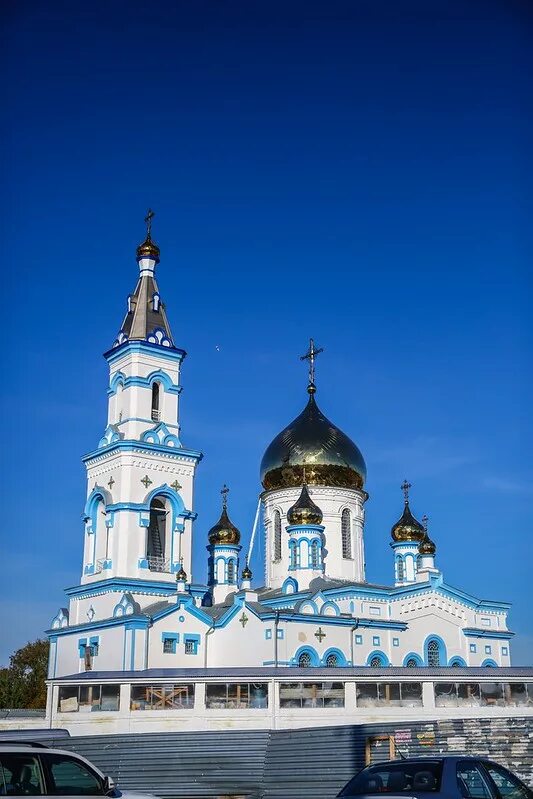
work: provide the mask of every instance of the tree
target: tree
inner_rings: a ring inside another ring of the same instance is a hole
[[[11,655],[9,667],[0,669],[0,708],[21,708],[40,709],[46,707],[46,686],[45,682],[47,675],[49,644],[47,640],[40,639],[30,642]]]

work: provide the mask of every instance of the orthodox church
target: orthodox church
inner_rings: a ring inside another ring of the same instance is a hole
[[[508,603],[481,599],[448,584],[438,566],[435,544],[429,536],[426,517],[418,521],[411,508],[408,482],[403,483],[404,500],[399,519],[383,537],[384,552],[390,552],[391,584],[379,586],[366,581],[364,547],[366,465],[357,445],[328,419],[318,406],[314,372],[316,351],[312,339],[308,353],[309,379],[303,411],[267,445],[260,467],[261,490],[254,530],[264,531],[264,578],[255,581],[243,552],[243,535],[232,522],[227,487],[223,487],[220,519],[208,530],[195,526],[194,481],[202,453],[185,445],[180,434],[181,369],[186,354],[174,339],[155,275],[161,252],[152,239],[149,212],[147,238],[137,249],[139,275],[116,339],[104,356],[109,364],[108,420],[95,450],[83,457],[87,472],[87,499],[84,510],[83,559],[80,583],[65,590],[69,606],[60,608],[50,626],[49,683],[89,671],[117,682],[146,674],[170,674],[173,670],[371,667],[419,667],[510,666],[510,632],[507,627]],[[206,575],[192,575],[193,536],[204,538],[207,549]]]

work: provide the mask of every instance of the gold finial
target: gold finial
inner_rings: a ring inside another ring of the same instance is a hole
[[[426,537],[428,533],[428,524],[429,518],[426,513],[421,519],[424,529]]]
[[[413,485],[406,480],[404,480],[401,486],[401,488],[404,494],[404,500],[406,505],[408,504],[409,500],[409,490],[412,486]]]
[[[308,360],[309,362],[309,374],[308,391],[311,395],[316,392],[315,379],[315,360],[316,356],[324,351],[323,348],[315,349],[313,338],[310,338],[309,351],[305,354],[299,357],[301,361]]]
[[[220,492],[223,498],[222,505],[223,503],[223,509],[226,510],[227,508],[227,496],[229,492],[229,489],[225,483],[221,491],[222,492]]]

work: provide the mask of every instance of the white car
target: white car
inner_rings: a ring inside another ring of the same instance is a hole
[[[120,790],[109,776],[105,775],[85,758],[72,752],[49,748],[39,743],[9,743],[0,741],[0,796],[56,796],[77,798],[81,796],[97,796],[120,797],[124,799],[157,799],[153,795]]]

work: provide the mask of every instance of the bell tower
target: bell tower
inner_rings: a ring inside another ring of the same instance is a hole
[[[175,344],[155,275],[160,252],[151,235],[153,212],[149,211],[146,219],[147,229],[145,241],[137,248],[138,279],[133,293],[128,296],[126,313],[113,347],[104,355],[109,365],[108,410],[107,425],[96,449],[83,458],[87,471],[87,500],[84,513],[85,537],[82,584],[116,577],[175,584],[175,576],[182,566],[190,576],[192,569],[193,484],[196,467],[202,455],[183,446],[180,431],[179,401],[181,390],[181,366],[186,353]]]

